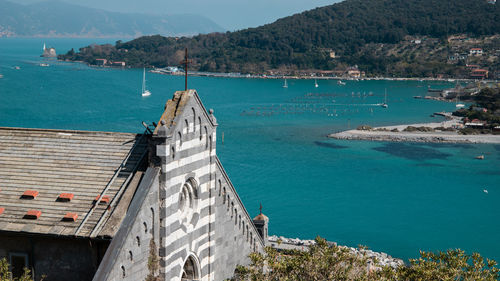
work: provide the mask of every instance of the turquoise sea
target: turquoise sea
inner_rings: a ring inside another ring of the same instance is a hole
[[[445,250],[449,248],[461,248],[469,252],[476,251],[487,257],[500,261],[500,145],[436,144],[395,143],[329,140],[325,136],[329,133],[366,124],[371,126],[443,120],[429,115],[438,111],[455,109],[455,104],[436,101],[412,99],[416,95],[426,95],[427,87],[438,88],[450,87],[455,84],[445,82],[347,81],[345,86],[337,85],[336,81],[317,80],[319,87],[315,89],[313,80],[288,80],[289,88],[283,88],[280,80],[189,77],[189,87],[197,90],[207,108],[213,108],[219,124],[217,146],[218,154],[250,214],[256,215],[261,202],[265,214],[270,217],[270,234],[311,239],[318,235],[345,245],[354,246],[361,244],[403,259],[417,257],[420,250]],[[145,98],[140,97],[142,69],[124,69],[92,68],[82,64],[48,61],[49,67],[38,66],[45,60],[39,57],[44,42],[61,52],[95,43],[114,43],[109,39],[28,39],[0,38],[0,96],[0,126],[143,132],[141,121],[157,122],[167,99],[177,90],[183,89],[183,78],[147,73],[147,81],[153,96]],[[387,88],[389,109],[369,105],[382,102]],[[474,160],[480,154],[485,155],[485,161]],[[224,145],[220,140],[224,133]]]

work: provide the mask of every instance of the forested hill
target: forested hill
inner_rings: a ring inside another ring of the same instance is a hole
[[[346,0],[339,3],[294,15],[263,26],[234,32],[206,34],[188,38],[167,38],[158,36],[142,37],[126,43],[117,42],[117,46],[102,48],[97,52],[91,48],[82,49],[78,54],[70,53],[63,58],[90,62],[98,56],[107,58],[124,60],[133,66],[148,65],[154,66],[177,65],[182,56],[182,50],[187,46],[194,61],[194,68],[204,71],[233,72],[260,72],[271,69],[333,69],[340,63],[358,63],[374,70],[385,67],[374,55],[366,52],[360,53],[367,44],[373,43],[396,44],[408,35],[433,37],[443,39],[452,34],[468,34],[472,36],[488,35],[500,32],[500,9],[498,4],[490,4],[484,0]],[[334,50],[341,59],[330,59],[329,50]]]

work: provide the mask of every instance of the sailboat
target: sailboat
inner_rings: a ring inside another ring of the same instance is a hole
[[[145,72],[145,67],[143,70],[143,75],[142,92],[142,97],[150,96],[151,94],[151,92],[150,91],[146,89],[146,85]]]
[[[318,88],[319,86],[316,79],[315,80],[315,88]]]
[[[283,88],[288,88],[287,79],[284,80]]]
[[[459,103],[458,95],[457,94],[456,101],[456,108],[461,108],[465,107],[465,105],[461,103]]]
[[[384,103],[381,104],[382,107],[387,108],[388,108],[387,99],[387,90],[385,89]]]

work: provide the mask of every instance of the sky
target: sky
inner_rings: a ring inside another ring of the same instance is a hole
[[[227,30],[231,31],[250,27],[254,27],[273,22],[280,18],[311,9],[332,4],[341,0],[182,0],[178,1],[172,0],[58,0],[84,6],[119,12],[130,12],[164,14],[197,14],[202,15],[212,20]],[[38,2],[42,0],[17,0],[12,2],[27,4]]]

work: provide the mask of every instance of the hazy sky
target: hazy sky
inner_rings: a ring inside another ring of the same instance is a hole
[[[279,18],[318,7],[329,5],[340,1],[338,0],[59,0],[75,4],[112,11],[125,12],[134,12],[164,14],[181,14],[186,13],[203,15],[211,19],[226,29],[231,30],[253,27],[272,22]],[[26,3],[40,2],[42,0],[14,0],[11,2]]]

